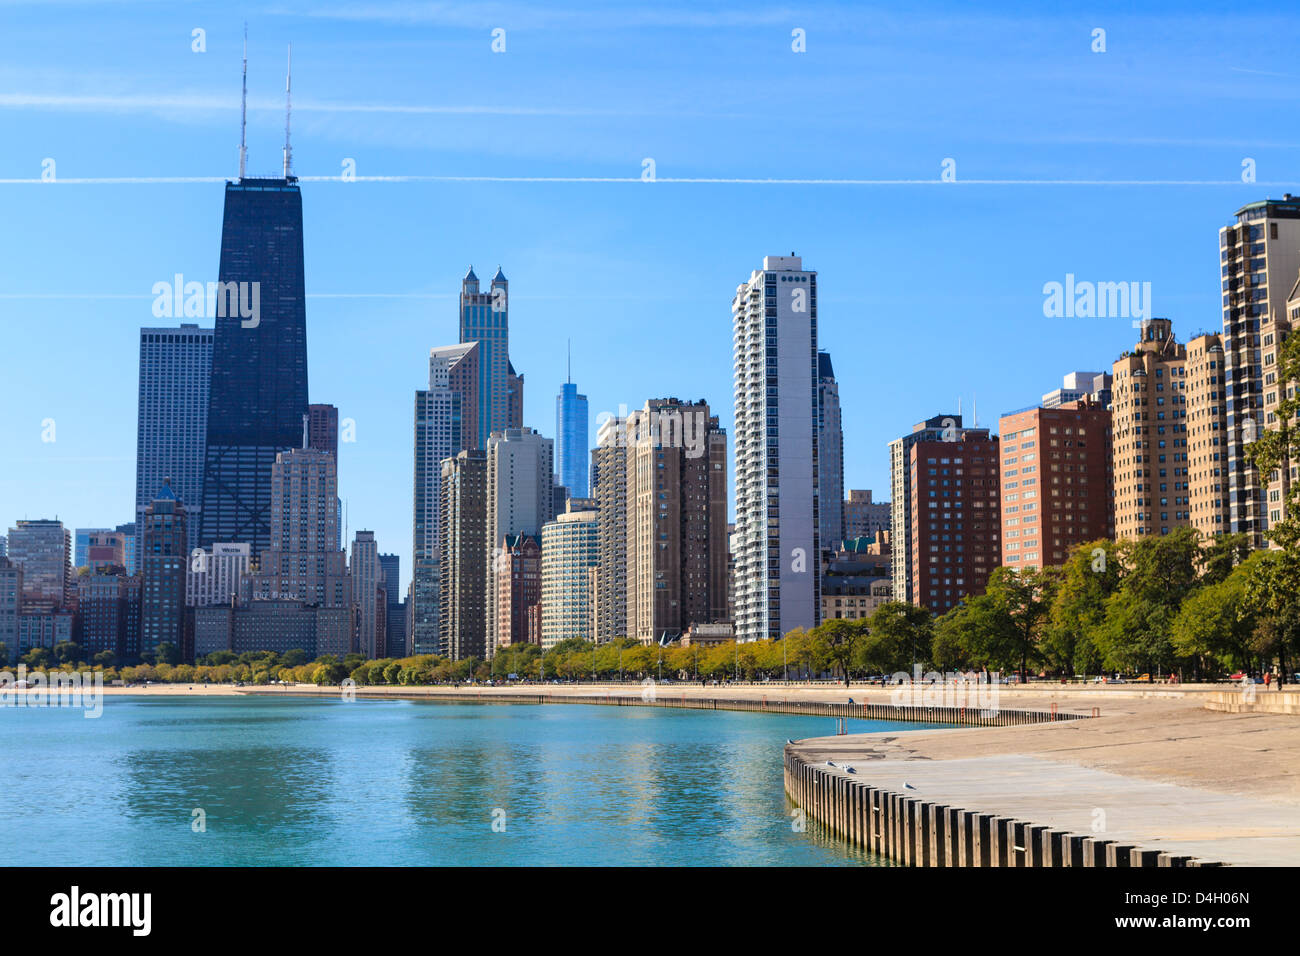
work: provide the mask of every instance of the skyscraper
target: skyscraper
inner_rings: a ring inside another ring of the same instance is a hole
[[[849,540],[860,538],[874,539],[879,530],[891,531],[890,502],[873,502],[873,492],[868,489],[850,489],[844,502],[844,539]]]
[[[490,587],[489,608],[497,608],[497,596],[494,583],[497,552],[506,536],[523,534],[539,540],[542,526],[554,517],[553,478],[553,440],[542,436],[532,428],[499,430],[490,436],[487,448],[486,576]],[[487,652],[490,657],[497,647],[496,616],[489,614]]]
[[[565,383],[556,399],[556,453],[557,483],[567,488],[570,496],[580,498],[588,497],[588,404],[586,396],[578,393],[577,386],[570,381]]]
[[[542,528],[540,597],[541,607],[540,643],[543,649],[549,649],[562,640],[573,638],[592,640],[593,613],[592,570],[597,567],[599,559],[598,512],[586,510],[576,510],[560,515]]]
[[[999,420],[1002,542],[1002,564],[1012,567],[1056,567],[1065,563],[1074,547],[1085,542],[1115,538],[1111,411],[1086,397],[1050,408],[1031,407],[1002,415]]]
[[[965,431],[960,414],[941,414],[916,424],[910,433],[889,443],[891,482],[890,516],[892,581],[894,600],[915,603],[912,570],[916,555],[912,517],[914,509],[911,458],[911,447],[921,441],[960,441]],[[988,430],[981,430],[986,436]]]
[[[1141,322],[1141,341],[1113,364],[1112,428],[1115,532],[1121,539],[1168,533],[1176,527],[1192,524],[1208,537],[1225,531],[1229,520],[1226,445],[1227,429],[1223,369],[1225,358],[1218,334],[1204,334],[1185,345],[1177,343],[1170,319],[1156,318]]]
[[[495,618],[496,650],[514,644],[529,643],[529,612],[541,602],[541,582],[542,554],[537,538],[530,534],[506,535],[500,542],[494,561],[496,597]]]
[[[338,548],[337,465],[333,454],[318,449],[295,448],[277,454],[271,469],[270,545],[259,556],[259,572],[244,577],[240,593],[249,600],[293,600],[320,607],[333,608],[350,607],[352,594],[345,552]]]
[[[844,538],[844,464],[843,437],[839,391],[830,354],[824,351],[818,353],[819,439],[819,490],[820,542],[823,549],[836,550]]]
[[[337,458],[339,435],[339,420],[337,407],[327,404],[310,404],[308,408],[308,440],[307,447],[329,452]]]
[[[187,517],[183,502],[178,499],[168,483],[164,484],[144,512],[141,527],[141,607],[140,650],[152,650],[162,643],[173,644],[185,659],[193,656],[186,633],[186,576],[189,559]]]
[[[524,397],[524,375],[516,373],[512,363],[508,362],[507,375],[507,428],[524,428],[523,421]]]
[[[727,621],[727,513],[726,436],[705,402],[684,402],[671,398],[651,400],[628,416],[626,474],[626,578],[627,636],[646,644],[675,639],[692,625]]]
[[[52,610],[69,605],[72,586],[71,560],[72,556],[71,536],[60,520],[18,520],[8,534],[8,557],[23,569],[23,602],[25,606]]]
[[[144,511],[166,478],[170,479],[174,495],[194,505],[187,512],[190,551],[198,546],[201,521],[201,508],[214,341],[214,329],[202,329],[196,324],[183,324],[178,328],[144,328],[140,330],[137,438],[137,463],[134,522],[139,529]]]
[[[1255,547],[1263,546],[1263,533],[1267,528],[1265,486],[1246,456],[1246,447],[1257,438],[1264,420],[1263,395],[1265,375],[1261,358],[1261,325],[1270,319],[1286,318],[1285,306],[1300,270],[1300,200],[1286,193],[1281,200],[1266,200],[1245,205],[1236,211],[1234,223],[1219,229],[1221,266],[1223,327],[1222,343],[1226,364],[1226,406],[1229,531],[1247,533]]]
[[[1001,563],[1000,526],[999,439],[986,429],[968,428],[915,441],[907,448],[910,492],[908,521],[911,546],[908,568],[908,601],[937,613],[946,612],[967,596],[983,594],[989,574]],[[893,599],[903,600],[895,586]]]
[[[226,184],[219,273],[221,314],[215,318],[199,547],[207,548],[214,542],[248,542],[257,556],[270,545],[271,469],[279,452],[301,446],[308,405],[308,382],[301,194],[297,180],[286,171],[285,179],[241,179]]]
[[[358,609],[359,629],[359,652],[369,659],[375,659],[382,648],[383,638],[379,626],[380,609],[376,596],[382,591],[383,578],[379,564],[377,545],[373,531],[358,530],[353,541],[350,568],[353,595],[352,600]]]
[[[489,551],[487,532],[487,457],[485,451],[464,450],[442,462],[439,546],[440,555],[439,598],[439,639],[435,652],[454,660],[486,657],[487,611],[488,586],[484,569]]]
[[[820,522],[818,505],[819,447],[817,273],[804,270],[800,256],[764,257],[763,267],[738,287],[733,301],[736,483],[736,632],[739,641],[781,637],[793,628],[817,626],[820,614],[819,581]]]
[[[439,541],[442,463],[468,447],[476,447],[479,409],[479,359],[482,353],[477,342],[431,349],[429,360],[429,388],[415,392],[414,430],[413,549],[412,631],[410,638],[413,654],[437,654],[440,642],[439,573],[440,550]]]
[[[627,635],[627,417],[612,416],[599,424],[597,446],[592,452],[592,491],[597,503],[599,560],[596,575],[595,639],[601,642]]]
[[[380,554],[378,558],[387,602],[385,618],[384,646],[381,657],[405,657],[405,613],[402,607],[400,583],[400,556],[396,554]]]
[[[480,292],[480,283],[471,266],[463,280],[460,301],[460,342],[464,344],[477,342],[479,349],[478,361],[479,375],[477,422],[478,436],[474,447],[485,448],[491,433],[510,427],[509,376],[511,372],[509,357],[508,282],[499,267],[487,292]]]

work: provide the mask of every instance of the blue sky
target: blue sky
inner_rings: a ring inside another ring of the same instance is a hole
[[[573,339],[573,373],[595,415],[664,395],[707,400],[731,426],[731,295],[765,254],[797,253],[819,274],[821,347],[832,351],[844,408],[846,484],[888,494],[887,442],[922,418],[977,401],[982,424],[1035,401],[1070,369],[1105,369],[1135,338],[1130,319],[1045,319],[1042,285],[1065,278],[1151,282],[1155,314],[1171,316],[1180,338],[1220,327],[1216,231],[1242,203],[1299,189],[1294,105],[1300,82],[1287,7],[1149,4],[1139,16],[1125,4],[905,4],[610,4],[274,3],[0,3],[0,522],[58,515],[72,528],[129,521],[134,491],[138,328],[152,324],[150,287],[177,274],[215,280],[222,208],[221,182],[37,183],[47,157],[61,178],[233,177],[237,169],[242,21],[249,21],[249,173],[279,171],[286,44],[294,43],[294,171],[304,179],[311,400],[336,404],[358,431],[339,463],[352,528],[374,528],[383,550],[399,552],[409,579],[412,395],[426,377],[427,348],[457,340],[456,291],[469,263],[483,276],[500,264],[511,281],[512,360],[526,378],[526,423],[554,435],[554,398],[565,376],[565,339]],[[661,179],[865,179],[876,184],[821,183],[330,181],[353,158],[358,176],[639,178],[647,156]],[[943,159],[955,159],[957,183],[938,182]],[[1258,182],[1241,183],[1242,159],[1255,160]],[[57,442],[40,441],[45,418],[57,421]],[[1091,52],[1093,29],[1106,30],[1106,53]],[[492,53],[492,29],[505,29],[506,52]],[[806,31],[806,53],[791,51],[793,29]],[[192,52],[193,29],[206,30],[206,52]]]

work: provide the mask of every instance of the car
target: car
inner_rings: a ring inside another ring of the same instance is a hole
[[[1230,675],[1228,679],[1232,681],[1240,681],[1245,679],[1248,675],[1243,672],[1239,671]]]
[[[1150,673],[1144,673],[1137,678],[1137,682],[1151,682],[1152,679]]]

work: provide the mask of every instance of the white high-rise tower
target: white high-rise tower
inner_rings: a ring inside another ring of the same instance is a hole
[[[763,268],[738,287],[733,303],[736,491],[735,578],[737,639],[745,641],[780,637],[796,627],[810,628],[819,624],[820,598],[819,566],[818,445],[819,418],[816,272],[804,271],[800,256],[764,257]]]

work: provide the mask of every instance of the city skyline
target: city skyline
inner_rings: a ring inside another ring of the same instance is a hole
[[[485,29],[456,23],[440,44],[452,68],[485,84],[444,94],[422,82],[403,92],[411,106],[475,103],[523,135],[516,150],[500,149],[479,135],[487,119],[431,118],[394,127],[384,113],[348,109],[359,103],[400,106],[392,90],[339,88],[323,70],[322,24],[299,18],[250,24],[249,172],[280,168],[282,39],[295,38],[295,171],[307,177],[335,175],[349,156],[365,174],[481,171],[486,175],[641,175],[643,157],[657,159],[657,176],[937,179],[945,156],[957,160],[957,185],[934,186],[339,183],[304,182],[310,401],[331,401],[354,426],[355,441],[341,443],[339,468],[352,526],[373,528],[381,547],[403,553],[412,520],[390,476],[409,470],[409,386],[420,382],[428,348],[456,339],[456,286],[470,262],[501,263],[512,284],[514,366],[535,382],[522,424],[551,434],[550,397],[564,379],[564,340],[572,336],[595,433],[597,415],[672,393],[706,398],[731,434],[728,300],[734,278],[771,251],[798,250],[822,275],[820,345],[836,356],[844,417],[845,486],[888,494],[887,440],[963,397],[987,409],[982,425],[1054,387],[1069,367],[1107,368],[1133,342],[1130,319],[1046,319],[1041,288],[1070,274],[1099,281],[1152,281],[1156,314],[1171,317],[1182,338],[1221,328],[1221,297],[1209,270],[1218,259],[1217,232],[1243,204],[1281,195],[1288,143],[1198,142],[1188,134],[1204,99],[1235,103],[1245,85],[1266,100],[1290,87],[1286,78],[1239,73],[1195,93],[1159,74],[1171,62],[1217,62],[1205,47],[1175,30],[1158,36],[1150,20],[1111,13],[1109,53],[1092,54],[1084,28],[1051,16],[1017,20],[1026,39],[1009,49],[963,55],[977,62],[997,57],[1011,74],[1044,80],[1030,95],[1045,115],[1058,116],[1068,93],[1054,65],[1064,60],[1103,86],[1119,75],[1152,95],[1136,117],[1115,117],[1088,101],[1046,131],[1003,109],[998,133],[953,118],[961,100],[911,129],[895,159],[848,131],[791,120],[803,140],[756,162],[733,147],[706,153],[685,147],[694,138],[718,144],[719,115],[685,115],[677,128],[652,109],[644,138],[612,115],[573,115],[610,94],[565,92],[565,108],[540,132],[526,110],[543,101],[523,83],[512,56],[536,49],[531,34],[544,34],[552,57],[599,36],[610,46],[586,67],[600,76],[626,55],[627,26],[601,19],[581,28],[525,19],[505,55],[492,60]],[[15,466],[0,477],[4,521],[57,516],[70,528],[117,526],[134,483],[135,390],[131,377],[140,329],[182,324],[151,315],[153,283],[174,277],[217,278],[219,183],[38,188],[10,185],[19,240],[1,239],[12,272],[0,278],[0,312],[17,351],[49,351],[43,329],[58,326],[82,344],[59,377],[21,366],[11,369],[10,397],[30,411],[0,423],[0,441]],[[76,75],[62,75],[44,107],[19,93],[0,103],[20,135],[48,146],[61,176],[236,174],[240,29],[236,17],[214,12],[203,56],[154,29],[125,46],[152,45],[155,60],[191,79],[173,106],[147,99],[152,73],[120,78],[118,98],[86,99]],[[878,41],[840,7],[809,15],[806,61],[790,51],[784,17],[769,13],[748,25],[715,21],[681,38],[688,52],[722,29],[768,45],[748,62],[756,78],[790,81],[762,107],[721,79],[730,52],[699,80],[717,92],[720,113],[789,108],[812,86],[796,72],[812,62],[855,84],[868,82],[850,51]],[[1021,221],[1024,198],[1042,196],[1061,209],[1057,222],[1039,224],[1050,240],[1021,251],[1015,270],[983,267],[985,236]],[[926,36],[929,19],[901,17],[873,28],[900,46],[873,70],[887,71],[905,53],[928,61],[957,28],[994,33],[1000,20],[954,20],[941,37]],[[925,261],[856,225],[866,207],[881,225],[944,217],[945,247]],[[868,368],[853,359],[911,349],[916,325],[892,318],[913,305],[908,287],[922,282],[930,374],[919,378],[887,362]],[[86,144],[106,121],[121,122],[126,144],[107,169],[57,122],[71,115],[84,119]],[[799,205],[802,215],[743,229],[716,212],[751,197]],[[87,189],[122,231],[112,248],[90,247],[96,227],[68,235]],[[1162,248],[1112,229],[1139,194],[1165,227]],[[972,362],[991,330],[1029,339],[1014,370]],[[89,411],[65,387],[87,375],[89,359],[123,369]],[[1216,183],[1209,186],[961,185],[973,175],[997,179]],[[1217,35],[1267,43],[1267,17],[1225,19]],[[349,240],[365,207],[363,239],[389,228],[420,238],[408,249]],[[362,60],[391,40],[390,26],[364,19],[355,38]],[[606,361],[641,348],[639,329],[672,321],[655,340],[656,361]],[[448,208],[452,234],[431,237],[413,212]],[[450,151],[428,135],[442,123],[474,132],[465,146]],[[876,119],[884,130],[922,96],[907,90]],[[601,132],[580,154],[558,143],[581,126]],[[0,172],[21,179],[40,167],[13,156]],[[686,15],[670,8],[652,29],[671,31]],[[1240,183],[1244,156],[1258,163],[1258,183]],[[651,289],[634,288],[649,270],[673,277]],[[898,285],[859,281],[866,264]],[[46,418],[59,425],[56,442],[40,441]],[[657,75],[663,63],[647,51],[641,68]],[[905,410],[882,400],[902,390],[909,396]],[[710,229],[683,229],[687,209]],[[673,86],[668,101],[685,109],[685,89]],[[937,266],[945,278],[936,290],[928,277]],[[1178,142],[1176,154],[1144,144]]]

